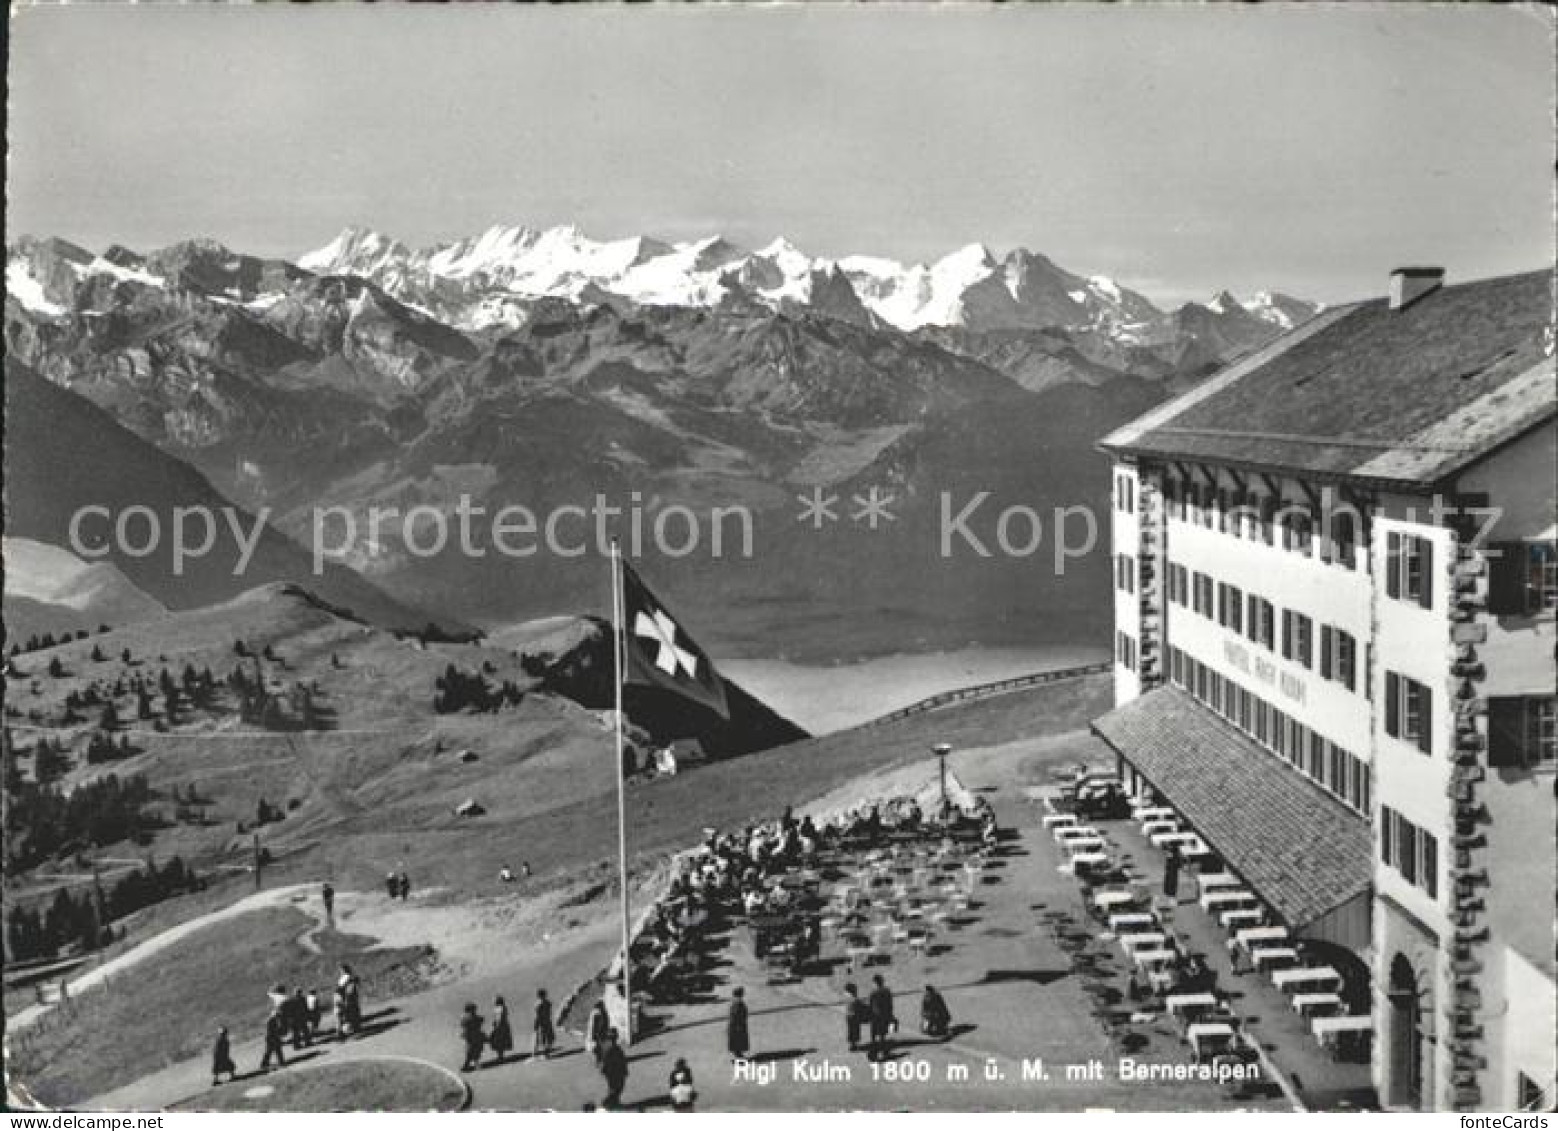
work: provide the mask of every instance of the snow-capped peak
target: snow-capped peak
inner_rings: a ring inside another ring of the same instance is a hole
[[[781,235],[753,253],[718,235],[669,244],[640,235],[599,242],[571,224],[544,229],[498,224],[472,238],[417,251],[369,229],[349,228],[327,246],[300,259],[309,270],[364,275],[404,302],[425,297],[470,324],[520,320],[524,303],[547,296],[575,300],[604,293],[648,305],[714,306],[724,301],[733,289],[772,306],[820,302],[819,280],[829,281],[828,303],[852,306],[837,288],[846,284],[867,311],[904,330],[930,326],[1006,327],[1069,326],[1132,342],[1146,339],[1165,314],[1144,297],[1104,275],[1075,276],[1046,258],[1019,248],[1001,262],[984,243],[969,243],[925,265],[863,254],[834,259],[813,257]],[[1310,305],[1264,293],[1245,305],[1225,291],[1211,301],[1213,312],[1245,311],[1284,328],[1307,316]]]

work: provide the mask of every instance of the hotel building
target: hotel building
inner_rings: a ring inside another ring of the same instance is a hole
[[[1438,269],[1397,270],[1385,297],[1330,309],[1104,439],[1114,475],[1115,710],[1094,722],[1133,787],[1161,795],[1295,935],[1346,974],[1350,1010],[1373,1013],[1373,1079],[1384,1107],[1431,1110],[1551,1110],[1555,1102],[1555,770],[1555,611],[1558,601],[1554,492],[1558,471],[1553,325],[1554,275],[1543,272],[1445,287]]]

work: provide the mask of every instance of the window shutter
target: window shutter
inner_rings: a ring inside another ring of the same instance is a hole
[[[1387,734],[1394,737],[1400,735],[1400,678],[1393,672],[1387,672],[1385,676],[1385,707],[1386,711],[1385,728]]]
[[[1517,697],[1496,697],[1488,699],[1488,762],[1491,767],[1522,767],[1526,762],[1524,721],[1525,717],[1525,700]]]
[[[1399,598],[1401,594],[1402,538],[1399,533],[1391,532],[1387,536],[1387,555],[1386,588],[1387,596],[1391,598]]]
[[[1420,606],[1426,609],[1433,607],[1433,544],[1426,539],[1419,539],[1421,580],[1419,599]]]
[[[1322,625],[1321,630],[1320,657],[1320,673],[1323,678],[1330,679],[1332,675],[1332,664],[1333,654],[1332,639],[1333,629],[1328,625]]]
[[[1425,686],[1417,685],[1416,690],[1419,700],[1419,733],[1417,739],[1418,748],[1427,755],[1432,753],[1432,736],[1433,732],[1432,709],[1432,691]]]
[[[1525,582],[1524,571],[1526,545],[1518,542],[1491,543],[1488,554],[1489,578],[1488,610],[1495,615],[1523,615],[1525,611]]]

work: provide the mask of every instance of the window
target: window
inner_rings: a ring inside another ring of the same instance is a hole
[[[1122,592],[1131,593],[1135,591],[1136,572],[1135,561],[1129,554],[1115,554],[1115,580],[1116,588]]]
[[[1356,564],[1356,528],[1355,513],[1350,506],[1344,505],[1331,513],[1327,552],[1327,560],[1353,569]]]
[[[1439,872],[1437,841],[1433,835],[1419,828],[1390,808],[1382,807],[1380,817],[1380,855],[1383,862],[1397,871],[1404,879],[1425,891],[1430,897],[1437,898]]]
[[[1126,513],[1133,513],[1135,509],[1135,484],[1133,479],[1129,474],[1116,475],[1115,483],[1116,487],[1116,508]]]
[[[1433,603],[1432,586],[1433,543],[1424,538],[1393,532],[1387,535],[1386,593],[1390,598],[1415,602],[1424,608],[1431,608]]]
[[[1552,542],[1505,542],[1491,544],[1486,551],[1489,568],[1488,608],[1495,615],[1519,616],[1540,614],[1558,607],[1558,545]]]
[[[1424,753],[1431,753],[1431,691],[1415,680],[1387,671],[1385,677],[1385,730],[1388,735],[1413,743]]]
[[[1311,668],[1313,660],[1313,622],[1308,616],[1294,612],[1293,621],[1295,636],[1292,658],[1306,668]]]
[[[1356,690],[1356,640],[1351,634],[1328,625],[1321,625],[1319,670],[1322,677],[1342,683],[1350,690]]]
[[[1120,665],[1132,671],[1137,670],[1136,640],[1125,632],[1116,632],[1116,657]]]
[[[1282,510],[1283,549],[1306,555],[1311,554],[1313,521],[1309,513],[1295,504],[1287,504]]]
[[[1274,545],[1274,529],[1275,519],[1278,503],[1275,498],[1267,496],[1260,500],[1258,508],[1258,534],[1261,541],[1268,546]]]
[[[1215,614],[1213,595],[1213,581],[1208,575],[1197,572],[1194,576],[1194,608],[1197,613],[1212,618]]]
[[[1221,625],[1235,632],[1242,632],[1242,608],[1243,596],[1242,591],[1235,586],[1219,583],[1218,588],[1218,620]]]
[[[1249,639],[1268,648],[1275,648],[1275,608],[1269,601],[1252,594],[1247,599],[1247,617],[1245,632]]]
[[[1534,767],[1558,765],[1558,700],[1553,697],[1495,697],[1488,700],[1489,737],[1488,764],[1497,767]]]

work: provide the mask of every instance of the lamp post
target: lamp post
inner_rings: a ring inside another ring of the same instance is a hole
[[[938,743],[932,747],[932,752],[938,758],[941,802],[941,816],[945,819],[949,805],[946,776],[946,769],[947,759],[952,749],[951,745],[946,743]]]

